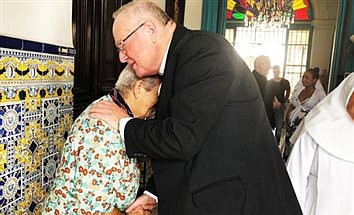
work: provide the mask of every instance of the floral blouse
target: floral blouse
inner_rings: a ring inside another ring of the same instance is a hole
[[[64,146],[60,165],[56,172],[57,176],[54,183],[54,186],[45,200],[43,210],[43,214],[98,214],[110,212],[115,208],[123,212],[135,199],[139,186],[139,181],[140,173],[136,159],[129,159],[125,152],[125,145],[119,133],[110,127],[104,122],[96,119],[90,118],[88,112],[93,104],[100,100],[112,100],[111,96],[104,96],[92,104],[75,120]]]

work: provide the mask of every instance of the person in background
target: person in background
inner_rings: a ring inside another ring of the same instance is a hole
[[[115,87],[108,95],[104,96],[91,104],[75,121],[63,148],[61,163],[57,171],[57,176],[52,189],[45,201],[43,214],[105,214],[115,215],[120,214],[133,202],[136,197],[139,185],[139,178],[140,172],[135,158],[128,158],[125,152],[126,148],[119,132],[111,127],[103,121],[96,119],[90,117],[88,113],[91,108],[96,102],[104,100],[111,101],[118,107],[125,109],[129,115],[143,119],[150,116],[158,98],[157,94],[160,82],[159,77],[154,77],[138,78],[129,64],[121,73]],[[148,210],[138,209],[128,214],[150,214]]]
[[[310,111],[291,138],[290,140],[294,145],[287,164],[287,169],[304,215],[313,215],[354,214],[354,141],[353,137],[354,133],[354,72],[341,82],[341,84]]]
[[[119,9],[114,15],[113,34],[121,62],[126,62],[132,66],[139,77],[161,74],[162,80],[159,101],[157,105],[155,119],[145,120],[129,117],[124,110],[115,106],[110,101],[102,101],[96,104],[91,111],[91,116],[99,118],[109,123],[114,129],[118,129],[124,137],[128,156],[135,157],[143,154],[152,159],[155,190],[148,189],[158,196],[158,215],[183,215],[270,214],[274,215],[301,214],[301,211],[273,136],[256,82],[247,66],[228,41],[220,35],[207,32],[190,30],[176,23],[160,8],[156,4],[146,1],[132,1]],[[147,207],[152,198],[143,193],[127,210],[137,207]]]
[[[280,76],[280,68],[278,65],[274,65],[272,69],[273,71],[273,77],[272,79],[268,81],[268,88],[273,99],[272,106],[273,110],[274,120],[275,121],[270,124],[274,124],[275,134],[278,144],[280,139],[281,134],[281,130],[284,126],[284,113],[286,106],[286,104],[289,98],[290,94],[290,85],[289,81],[281,77]]]
[[[271,67],[271,61],[269,57],[264,55],[257,56],[254,62],[254,69],[252,73],[256,81],[263,99],[264,104],[266,109],[267,115],[272,128],[274,128],[275,124],[274,123],[273,102],[273,97],[270,93],[268,86],[267,76]]]
[[[286,113],[285,119],[288,132],[288,137],[292,137],[291,136],[307,113],[313,108],[326,96],[326,92],[325,92],[319,79],[319,68],[317,67],[315,68],[311,68],[306,71],[303,75],[301,81],[295,86],[289,101],[290,105]]]

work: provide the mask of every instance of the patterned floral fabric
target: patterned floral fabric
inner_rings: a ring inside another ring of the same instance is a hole
[[[45,202],[43,214],[98,214],[110,212],[115,207],[122,211],[124,211],[128,205],[134,201],[139,185],[140,172],[137,163],[136,159],[129,159],[125,152],[125,145],[119,133],[100,120],[89,118],[88,111],[92,105],[100,100],[112,100],[111,96],[104,96],[89,106],[75,121],[64,146],[61,163],[57,171],[57,176],[53,188]]]

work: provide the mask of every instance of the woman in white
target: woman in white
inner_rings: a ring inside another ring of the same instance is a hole
[[[352,73],[331,93],[324,99],[307,115],[293,135],[290,140],[294,145],[287,164],[287,169],[299,202],[304,214],[307,215],[354,215],[354,73]]]
[[[285,120],[288,129],[288,137],[290,137],[302,120],[310,110],[322,100],[326,95],[326,93],[323,88],[319,80],[319,68],[317,67],[315,68],[310,68],[309,70],[305,71],[302,78],[295,87],[290,98],[290,106],[287,111]]]

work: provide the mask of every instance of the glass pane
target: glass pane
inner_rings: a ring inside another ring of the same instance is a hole
[[[289,81],[293,88],[301,78],[302,73],[306,70],[308,48],[309,36],[310,30],[289,30],[288,43],[285,65],[285,76]]]
[[[294,30],[290,30],[286,28],[260,28],[239,27],[235,28],[227,28],[225,32],[226,39],[232,44],[248,66],[251,71],[254,69],[254,59],[260,55],[266,55],[270,57],[273,65],[278,65],[285,70],[281,72],[289,81],[292,87],[300,80],[302,74],[306,69],[308,54],[310,30],[306,29]],[[268,78],[269,79],[273,76],[270,71]],[[288,32],[288,40],[286,38]]]
[[[230,43],[234,45],[234,31],[236,30],[232,29],[225,29],[225,37]]]
[[[249,67],[251,71],[254,69],[254,60],[257,56],[262,55],[266,55],[270,57],[273,65],[279,65],[282,69],[284,62],[285,54],[286,28],[255,28],[241,27],[237,27],[236,32],[236,37],[234,46],[236,50],[240,55]],[[270,73],[268,78],[273,77]]]
[[[288,80],[290,83],[291,89],[294,89],[294,87],[301,79],[303,73],[306,69],[306,67],[304,66],[292,66],[286,65],[285,67],[284,74],[285,72],[284,78]]]

